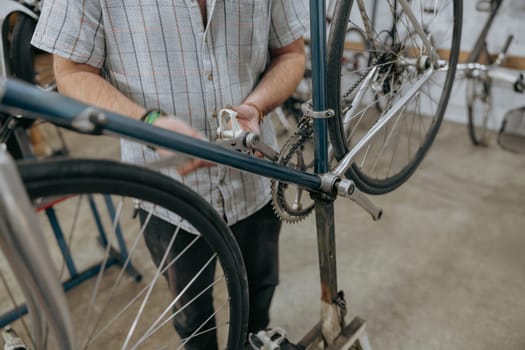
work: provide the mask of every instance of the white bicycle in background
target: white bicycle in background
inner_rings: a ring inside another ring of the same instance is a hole
[[[484,24],[477,37],[473,47],[464,63],[459,64],[457,70],[463,74],[461,78],[467,79],[467,87],[466,100],[468,116],[468,130],[470,138],[473,144],[479,146],[486,146],[489,141],[489,129],[493,111],[493,83],[498,82],[506,84],[504,89],[523,94],[525,90],[525,82],[523,72],[509,72],[501,68],[507,59],[507,52],[514,38],[512,34],[507,37],[500,51],[496,54],[491,54],[488,50],[487,37],[497,15],[501,9],[503,0],[478,0],[476,4],[476,11],[488,13]],[[506,112],[498,134],[498,144],[504,149],[516,152],[525,152],[525,114],[523,108],[517,108]]]
[[[0,55],[0,75],[5,76],[14,76],[20,79],[37,85],[47,90],[52,90],[56,87],[53,73],[52,56],[31,46],[30,42],[41,10],[41,0],[25,0],[21,1],[5,0],[0,0],[0,24],[2,28],[3,39],[0,42],[0,48],[5,55]]]
[[[42,4],[42,0],[0,0],[0,77],[14,77],[37,86],[46,91],[52,91],[56,89],[56,84],[53,71],[53,59],[51,54],[37,49],[30,44],[40,13]],[[37,121],[25,119],[0,114],[0,140],[8,140],[8,148],[15,158],[22,158],[28,155],[35,156],[66,155],[68,150],[61,130],[47,123],[46,127],[40,127],[42,120]]]

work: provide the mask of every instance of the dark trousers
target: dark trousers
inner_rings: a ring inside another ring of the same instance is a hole
[[[269,204],[249,217],[229,227],[236,238],[242,254],[247,272],[249,288],[249,312],[248,332],[256,332],[266,328],[269,322],[269,310],[274,291],[279,279],[278,256],[278,241],[281,223],[273,211]],[[175,294],[181,291],[205,264],[212,254],[211,250],[203,240],[199,238],[175,263],[165,274],[170,290]],[[174,325],[177,331],[182,338],[188,337],[199,327],[206,322],[199,332],[209,329],[213,329],[215,325],[215,319],[206,320],[213,314],[212,290],[210,289],[182,310],[174,319]],[[152,216],[144,232],[146,244],[154,262],[158,267],[168,246],[176,227],[156,217]],[[175,311],[188,302],[214,281],[215,264],[210,264],[186,292],[175,307]],[[192,339],[186,345],[186,349],[212,350],[217,348],[216,331],[210,331]],[[174,258],[194,240],[196,235],[180,230],[172,247],[168,262]],[[143,224],[147,216],[146,211],[140,211],[140,220]]]

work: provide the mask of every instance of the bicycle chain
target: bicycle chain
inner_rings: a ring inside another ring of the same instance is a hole
[[[295,223],[300,221],[307,217],[312,211],[315,208],[313,204],[303,208],[301,206],[297,207],[288,203],[285,197],[285,191],[289,185],[280,181],[272,180],[271,186],[272,190],[272,203],[274,211],[281,220],[290,223]],[[289,166],[292,156],[298,152],[302,152],[305,144],[313,137],[312,119],[304,116],[299,122],[296,132],[290,137],[282,148],[277,163],[287,166]],[[303,163],[303,166],[299,170],[307,170]],[[299,187],[297,191],[303,191]]]
[[[355,74],[359,76],[359,77],[355,82],[342,96],[343,99],[345,99],[352,94],[354,90],[358,87],[368,74],[370,71],[372,67],[373,66],[369,66],[364,72],[360,73],[353,73]]]

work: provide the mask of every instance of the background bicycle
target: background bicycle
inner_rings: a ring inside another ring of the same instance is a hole
[[[514,38],[513,34],[509,34],[500,51],[497,55],[491,55],[488,50],[487,37],[494,20],[498,13],[503,2],[500,0],[482,0],[476,2],[476,10],[486,12],[488,16],[484,27],[482,28],[474,46],[466,60],[467,68],[464,72],[468,80],[466,98],[467,98],[468,126],[469,135],[472,141],[476,145],[486,145],[489,125],[489,121],[493,112],[492,103],[493,105],[492,86],[494,81],[506,83],[509,88],[511,87],[516,93],[523,93],[525,86],[523,74],[519,73],[512,74],[497,68],[504,64],[510,46]],[[468,63],[472,64],[473,69],[469,69]],[[460,64],[460,70],[464,67]],[[475,63],[481,63],[476,66]]]
[[[53,73],[52,56],[33,47],[30,43],[40,12],[41,0],[28,0],[24,1],[2,0],[0,4],[0,25],[1,29],[0,52],[0,75],[5,76],[13,76],[36,85],[45,90],[53,91],[56,87]],[[42,125],[42,121],[23,120],[4,115],[0,121],[0,138],[7,141],[10,150],[18,159],[30,153],[34,156],[46,156],[54,154],[67,154],[67,146],[59,129],[46,125]],[[31,149],[26,148],[28,145]]]
[[[463,50],[461,63],[458,67],[457,98],[452,101],[454,113],[460,115],[458,104],[466,105],[468,133],[473,145],[487,145],[497,130],[502,127],[505,112],[513,108],[518,108],[522,105],[520,95],[523,91],[523,47],[523,38],[518,22],[514,22],[514,18],[524,11],[516,1],[480,0],[468,4],[471,16],[466,18],[467,29],[464,34],[466,38]],[[459,100],[464,96],[465,102]],[[512,91],[517,94],[508,94]]]

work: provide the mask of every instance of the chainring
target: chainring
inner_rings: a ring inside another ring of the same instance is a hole
[[[301,201],[306,190],[295,185],[285,183],[280,181],[272,180],[272,202],[274,210],[281,220],[290,223],[296,223],[307,217],[311,213],[314,208],[314,204],[304,205]],[[305,146],[313,137],[312,119],[304,117],[299,122],[297,130],[283,146],[278,159],[277,163],[297,170],[306,171],[313,169],[313,162],[305,163],[303,153]],[[289,203],[285,192],[293,187],[294,196],[293,203]]]

